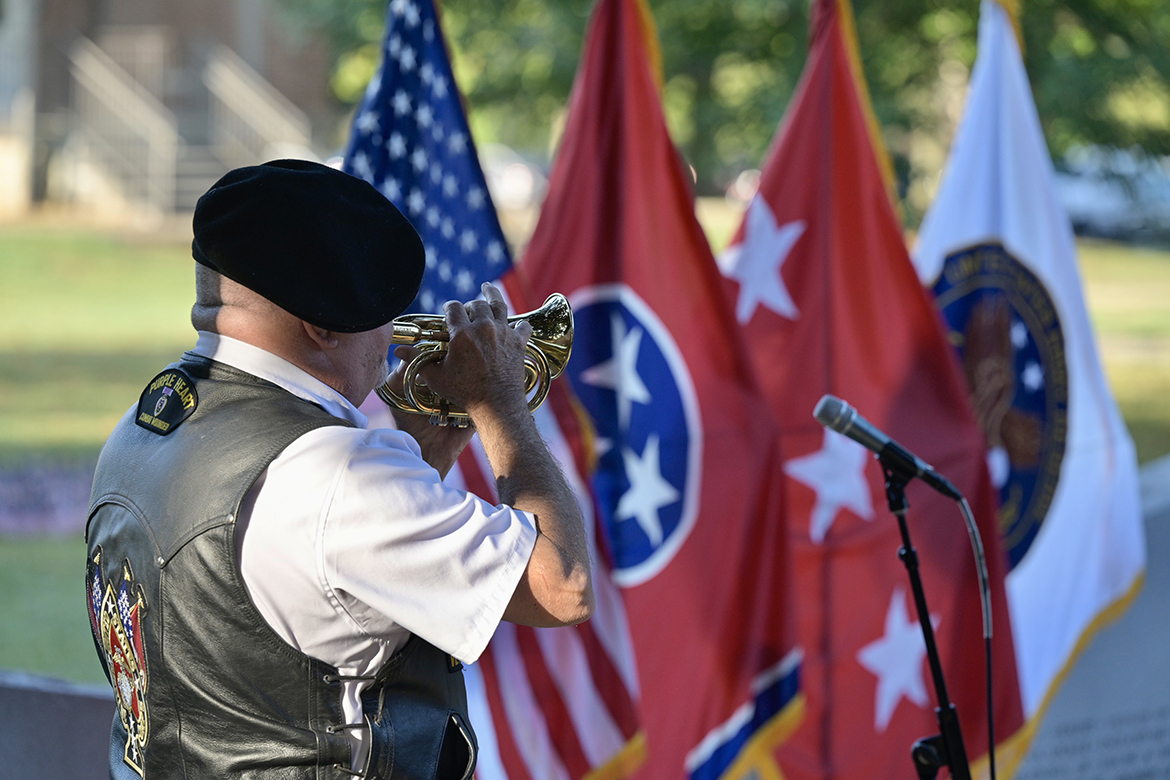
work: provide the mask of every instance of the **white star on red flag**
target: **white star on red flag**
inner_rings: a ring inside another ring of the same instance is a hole
[[[875,696],[875,729],[879,732],[885,731],[900,700],[905,698],[923,709],[929,704],[924,678],[923,663],[926,650],[920,622],[909,622],[904,589],[896,587],[892,595],[885,620],[884,636],[860,648],[857,655],[859,663],[878,678]],[[931,615],[932,628],[939,625],[939,617]]]
[[[762,196],[756,195],[749,206],[742,242],[722,254],[718,260],[723,274],[739,282],[736,315],[740,323],[747,323],[761,303],[777,314],[791,320],[799,318],[799,311],[783,280],[781,269],[791,250],[806,228],[806,222],[799,220],[778,226],[771,208]]]
[[[826,429],[821,449],[808,455],[788,461],[784,467],[785,474],[816,491],[816,501],[810,516],[809,535],[813,542],[820,544],[841,510],[848,509],[862,519],[872,520],[874,514],[870,484],[865,476],[865,469],[869,459],[867,450],[846,437]]]

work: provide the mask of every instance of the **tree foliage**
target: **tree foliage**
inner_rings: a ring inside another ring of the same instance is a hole
[[[664,105],[674,139],[698,173],[700,191],[717,192],[742,169],[759,165],[798,82],[807,50],[808,0],[650,0],[662,45],[665,82]],[[1026,63],[1050,149],[1058,156],[1076,144],[1140,145],[1151,153],[1170,154],[1170,4],[1162,0],[1025,0],[1022,23]],[[593,0],[442,0],[443,20],[458,80],[471,110],[473,129],[481,140],[497,141],[547,160],[559,129]],[[873,101],[913,213],[927,202],[961,111],[964,90],[975,55],[979,6],[977,0],[853,0],[862,57]],[[355,103],[376,68],[387,0],[280,0],[289,22],[327,30],[337,55],[333,86],[341,103]]]

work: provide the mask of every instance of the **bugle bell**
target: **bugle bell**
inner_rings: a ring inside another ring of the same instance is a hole
[[[405,366],[403,373],[403,388],[401,393],[390,386],[389,380],[376,389],[378,396],[389,405],[409,413],[429,415],[431,424],[464,427],[471,424],[470,414],[432,391],[419,376],[420,370],[431,363],[441,361],[445,356],[449,335],[444,317],[438,315],[410,314],[394,319],[392,344],[413,346],[421,352]],[[525,394],[536,392],[528,400],[528,409],[533,412],[547,397],[551,381],[562,373],[570,358],[573,335],[573,315],[567,299],[561,293],[553,293],[538,310],[506,318],[509,323],[527,320],[533,331],[525,350]]]

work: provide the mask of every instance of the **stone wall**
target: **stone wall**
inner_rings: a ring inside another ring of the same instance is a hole
[[[109,734],[114,712],[114,703],[111,689],[77,685],[18,672],[0,671],[0,778],[52,778],[56,780],[106,780],[108,773]]]

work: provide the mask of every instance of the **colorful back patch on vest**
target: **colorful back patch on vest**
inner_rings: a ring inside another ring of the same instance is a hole
[[[144,777],[144,751],[149,734],[146,695],[148,680],[141,622],[147,608],[141,585],[135,581],[129,560],[124,560],[117,583],[103,580],[102,551],[99,546],[87,566],[88,609],[95,641],[104,655],[102,659],[114,689],[119,718],[127,733],[124,762],[139,775]]]
[[[137,409],[136,424],[154,433],[165,436],[175,429],[193,413],[198,403],[198,397],[193,381],[181,369],[167,369],[156,376],[143,391]]]

